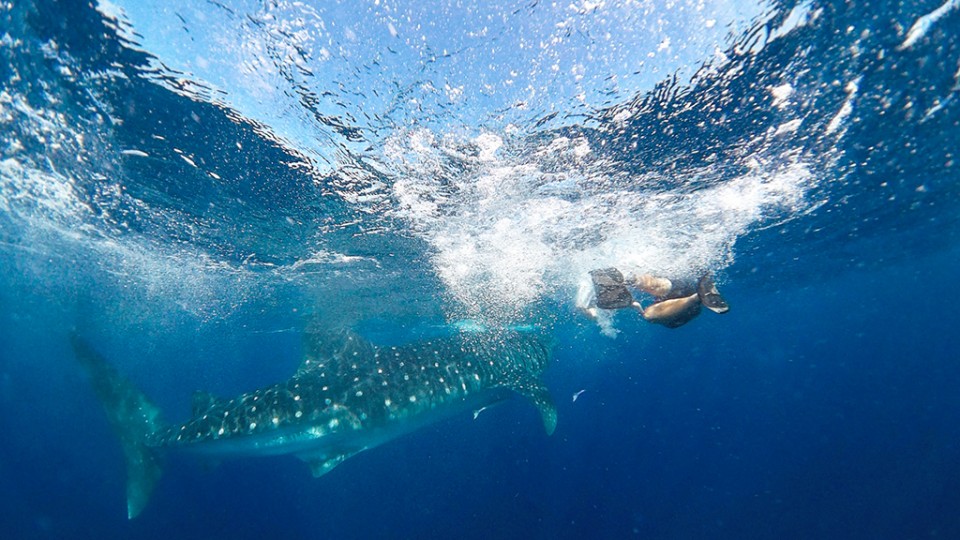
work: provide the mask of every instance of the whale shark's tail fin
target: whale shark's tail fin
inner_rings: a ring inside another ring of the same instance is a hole
[[[138,389],[117,371],[85,341],[73,333],[71,339],[76,358],[89,374],[96,394],[107,412],[110,423],[120,439],[122,445],[127,467],[127,496],[128,518],[133,519],[143,510],[162,472],[160,457],[156,450],[147,446],[149,437],[163,428],[158,408]]]

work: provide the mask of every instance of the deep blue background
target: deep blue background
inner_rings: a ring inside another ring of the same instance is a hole
[[[478,419],[458,417],[353,458],[322,479],[313,481],[304,465],[293,458],[249,459],[213,466],[174,456],[150,506],[139,519],[126,523],[123,513],[123,473],[121,452],[61,337],[51,335],[45,351],[20,348],[34,341],[24,321],[4,321],[3,439],[0,461],[2,523],[19,538],[123,536],[148,538],[260,537],[333,538],[452,536],[471,538],[511,537],[782,538],[951,538],[960,533],[960,364],[957,360],[957,320],[948,304],[960,294],[956,277],[960,254],[954,250],[876,271],[842,274],[820,283],[723,287],[734,308],[724,317],[708,314],[676,331],[626,322],[622,337],[612,342],[588,326],[567,329],[577,338],[562,342],[548,380],[559,406],[560,424],[553,438],[543,435],[533,407],[518,399],[483,412]],[[233,375],[238,390],[278,378],[296,362],[286,361]],[[268,348],[283,356],[283,341],[295,355],[295,336],[274,338]],[[177,382],[162,375],[146,385],[155,391]],[[171,411],[186,412],[186,393]],[[212,356],[209,365],[231,360]],[[571,394],[586,389],[574,403]]]
[[[954,91],[958,40],[944,29],[956,28],[960,12],[953,10],[913,49],[894,55],[906,25],[941,2],[875,6],[852,2],[821,2],[822,19],[726,66],[740,79],[717,78],[674,100],[652,92],[641,115],[621,132],[571,129],[606,144],[609,159],[639,173],[668,164],[700,166],[711,152],[734,163],[750,140],[784,120],[769,104],[768,85],[781,83],[773,76],[802,57],[805,122],[791,141],[813,157],[837,150],[836,169],[816,169],[820,210],[740,239],[719,283],[733,310],[724,316],[708,313],[677,331],[644,324],[629,313],[618,314],[619,339],[606,339],[562,298],[556,302],[556,359],[546,378],[559,408],[558,432],[547,438],[532,406],[518,398],[471,417],[459,416],[357,456],[317,481],[295,458],[248,459],[214,464],[173,455],[150,505],[135,522],[124,519],[124,458],[68,343],[67,334],[76,327],[175,420],[185,417],[195,388],[226,396],[278,381],[292,374],[300,356],[300,331],[310,316],[289,310],[310,300],[296,284],[264,280],[261,295],[225,313],[181,310],[176,294],[147,296],[86,244],[50,240],[11,214],[0,215],[0,530],[2,538],[593,538],[960,538],[960,350],[956,299],[960,297],[958,235],[960,188],[953,162],[959,114],[952,102],[923,124],[915,116]],[[254,250],[263,262],[289,265],[320,239],[358,254],[397,253],[383,274],[423,263],[416,240],[401,245],[388,235],[357,243],[355,226],[319,235],[330,219],[351,222],[350,210],[281,164],[291,156],[215,106],[176,95],[139,76],[145,55],[117,42],[94,11],[81,3],[49,2],[0,14],[25,44],[1,49],[0,78],[14,94],[62,110],[90,144],[106,148],[96,166],[79,166],[68,148],[57,154],[38,143],[18,155],[47,158],[89,192],[90,207],[127,221],[128,229],[108,230],[116,221],[91,219],[98,235],[120,242],[150,240],[158,251],[184,245],[237,267]],[[40,46],[55,37],[77,72],[119,63],[128,76],[88,93],[90,81],[66,78]],[[173,157],[143,162],[117,157],[119,148],[144,148],[162,157],[169,148],[149,136],[159,131],[170,141],[191,141],[190,154],[225,179],[215,183]],[[841,145],[817,136],[847,94],[839,84],[862,73],[860,100]],[[106,173],[156,214],[123,200],[97,198],[105,182],[91,173]],[[99,125],[87,115],[94,94],[109,102],[118,125]],[[408,339],[415,322],[390,320],[380,339]],[[163,211],[172,209],[217,225],[187,229]],[[36,142],[21,124],[3,124],[8,136]],[[415,268],[411,277],[426,290],[439,284]],[[678,116],[664,117],[664,100],[686,106]],[[354,302],[388,301],[359,287]],[[634,133],[650,137],[638,149],[627,148]],[[301,227],[288,226],[287,211],[303,218]],[[740,113],[722,125],[716,119],[735,109]],[[855,42],[864,52],[855,58],[847,54]],[[233,295],[227,286],[206,294]]]

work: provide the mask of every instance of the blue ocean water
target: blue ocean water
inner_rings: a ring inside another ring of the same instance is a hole
[[[952,299],[960,296],[960,186],[954,154],[960,140],[960,5],[956,2],[535,2],[0,2],[0,529],[4,538],[584,538],[960,538],[960,356]],[[80,333],[173,419],[186,419],[195,389],[227,397],[286,379],[301,362],[304,333],[311,325],[352,328],[375,343],[394,344],[483,327],[532,329],[553,343],[553,364],[544,377],[558,408],[558,430],[548,438],[533,406],[521,397],[472,415],[458,415],[352,457],[318,480],[294,457],[249,458],[212,463],[172,453],[148,508],[133,521],[124,515],[125,466],[119,443],[69,345],[70,332]],[[578,285],[591,269],[609,266],[680,278],[712,272],[732,311],[704,314],[678,330],[655,326],[624,310],[591,321],[574,308]]]

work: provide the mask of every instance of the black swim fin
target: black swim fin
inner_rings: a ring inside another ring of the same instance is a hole
[[[620,309],[629,307],[633,305],[634,299],[624,283],[624,278],[621,272],[615,268],[607,268],[590,271],[590,274],[593,281],[596,295],[596,306],[603,309]]]
[[[697,289],[699,298],[702,304],[710,310],[720,314],[725,313],[729,310],[729,306],[722,296],[720,295],[712,278],[708,273],[700,278]]]

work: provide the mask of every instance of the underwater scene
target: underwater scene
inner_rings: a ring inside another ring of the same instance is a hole
[[[960,538],[960,163],[960,0],[640,0],[494,1],[472,0],[0,0],[0,538],[288,539],[440,538],[847,539]]]

